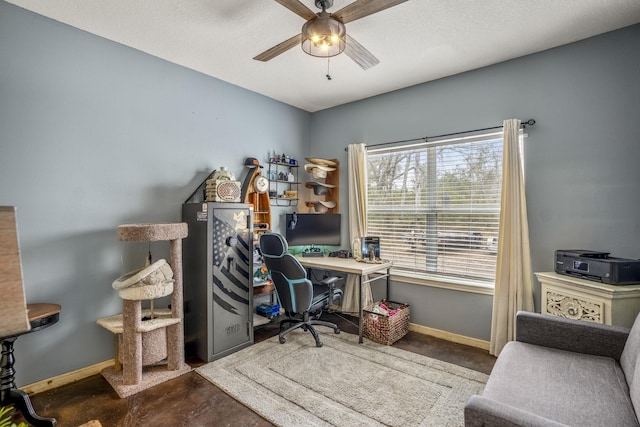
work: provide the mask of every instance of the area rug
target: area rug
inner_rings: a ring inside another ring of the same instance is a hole
[[[317,348],[310,334],[301,330],[288,334],[286,344],[279,344],[277,336],[200,367],[196,372],[274,424],[280,426],[460,426],[464,425],[463,406],[471,395],[481,393],[488,378],[485,374],[400,349],[375,343],[365,339],[364,344],[358,344],[358,335],[328,332],[319,334],[325,346]]]

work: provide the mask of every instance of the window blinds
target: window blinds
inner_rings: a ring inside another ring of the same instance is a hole
[[[502,132],[498,132],[398,147],[371,149],[367,150],[368,168],[368,185],[367,234],[381,236],[381,256],[394,261],[394,268],[432,275],[452,276],[492,283],[495,271],[499,222],[502,167]]]

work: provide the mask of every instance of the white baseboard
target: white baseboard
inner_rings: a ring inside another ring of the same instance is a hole
[[[106,368],[114,365],[114,360],[112,359],[103,362],[60,375],[20,387],[20,389],[30,395],[43,392],[55,388],[78,381],[99,373]]]
[[[113,359],[50,378],[21,387],[20,389],[30,395],[42,392],[68,384],[72,383],[99,373],[104,369],[114,365],[114,360]],[[482,340],[428,327],[411,323],[409,323],[409,330],[453,342],[478,348],[489,351],[489,342]]]
[[[490,345],[488,341],[482,340],[453,333],[416,324],[410,323],[409,326],[409,330],[449,341],[474,347],[489,351],[489,347]]]

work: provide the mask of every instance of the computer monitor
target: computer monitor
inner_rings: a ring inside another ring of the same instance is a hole
[[[286,214],[285,226],[286,224],[285,237],[289,246],[311,246],[318,245],[339,246],[341,243],[341,214],[332,214],[328,213],[318,214],[291,213],[293,214]]]

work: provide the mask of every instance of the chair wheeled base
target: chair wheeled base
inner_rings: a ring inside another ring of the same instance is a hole
[[[316,347],[322,347],[323,343],[321,342],[318,334],[313,325],[325,326],[333,329],[335,334],[339,334],[341,329],[335,324],[327,321],[323,321],[316,318],[310,318],[308,311],[304,315],[302,319],[296,318],[287,313],[289,317],[281,320],[280,325],[279,341],[282,345],[286,342],[285,335],[299,328],[303,328],[303,330],[311,333],[314,338],[316,343]],[[291,324],[293,325],[285,329],[287,324]]]

